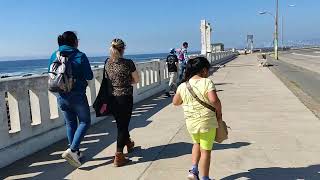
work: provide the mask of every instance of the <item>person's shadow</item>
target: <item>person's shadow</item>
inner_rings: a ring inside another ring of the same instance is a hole
[[[135,148],[133,153],[129,154],[129,158],[137,157],[139,159],[136,161],[132,161],[127,165],[131,165],[143,163],[150,162],[163,159],[171,159],[182,156],[191,154],[191,152],[193,144],[184,142],[177,142],[179,143],[175,143],[164,145],[156,146],[144,149],[143,148],[139,146]],[[214,151],[218,150],[231,149],[237,149],[246,146],[250,145],[250,143],[246,142],[235,142],[237,143],[225,144],[215,144],[213,149]],[[81,168],[79,169],[89,171],[99,167],[108,165],[112,163],[113,161],[112,157],[105,157],[103,158],[95,158],[90,160],[95,161],[107,161],[103,163],[98,165],[89,166]]]
[[[296,180],[300,179],[307,180],[320,180],[320,165],[312,165],[307,167],[291,168],[272,167],[268,168],[258,168],[252,169],[247,172],[240,173],[229,176],[221,179],[222,180],[233,180],[242,178],[246,178],[249,180]]]

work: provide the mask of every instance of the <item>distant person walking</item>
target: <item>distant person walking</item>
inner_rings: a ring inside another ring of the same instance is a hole
[[[139,81],[139,76],[135,65],[133,61],[129,59],[125,59],[123,56],[125,51],[126,44],[120,39],[114,39],[111,44],[110,51],[110,57],[107,61],[105,66],[106,74],[105,76],[110,80],[112,86],[112,90],[110,104],[110,110],[114,117],[116,121],[118,131],[117,134],[117,149],[115,154],[114,163],[116,167],[122,166],[129,162],[123,153],[123,150],[126,145],[128,153],[132,152],[135,144],[134,141],[131,140],[129,132],[129,125],[132,113],[133,105],[133,84],[137,84]]]
[[[210,65],[207,59],[203,57],[197,57],[188,61],[186,68],[186,75],[183,83],[179,85],[176,94],[173,99],[173,105],[183,105],[187,128],[190,134],[194,144],[192,150],[192,166],[189,172],[188,178],[191,180],[199,180],[199,175],[198,165],[200,161],[200,167],[202,178],[204,180],[210,180],[209,175],[211,152],[216,134],[216,129],[218,126],[218,121],[222,121],[221,104],[216,92],[215,86],[212,80],[208,79]],[[215,112],[205,107],[196,100],[195,96],[207,104],[211,105],[215,108]],[[191,94],[193,90],[194,94]]]
[[[171,53],[167,56],[166,63],[168,68],[169,76],[169,84],[166,91],[166,95],[169,97],[171,96],[170,93],[170,91],[174,91],[175,92],[177,88],[177,81],[178,63],[178,58],[176,54],[175,53],[175,49],[171,49],[170,52]]]
[[[57,51],[55,51],[51,57],[49,65],[49,74],[53,76],[53,80],[59,80],[59,76],[55,73],[53,71],[64,69],[67,72],[73,72],[69,75],[73,77],[72,78],[68,85],[68,88],[58,90],[51,87],[51,90],[59,92],[57,96],[58,104],[63,114],[66,126],[68,142],[69,142],[69,148],[61,156],[68,161],[72,165],[79,168],[81,165],[80,159],[83,155],[79,150],[79,146],[85,135],[89,127],[90,127],[91,119],[90,111],[86,95],[86,88],[88,84],[87,81],[93,79],[93,73],[88,59],[86,55],[78,50],[78,39],[76,34],[71,31],[67,31],[58,36],[58,41],[59,47]],[[62,86],[58,84],[62,81],[55,81],[52,85]],[[50,88],[52,84],[48,84]]]
[[[179,66],[179,83],[183,80],[185,72],[186,66],[186,64],[188,60],[188,55],[187,57],[188,49],[188,44],[187,42],[183,42],[182,46],[183,47],[176,52],[178,52]]]

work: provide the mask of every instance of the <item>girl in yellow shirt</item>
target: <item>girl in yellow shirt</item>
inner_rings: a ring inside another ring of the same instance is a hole
[[[214,83],[208,78],[209,74],[210,64],[206,58],[202,57],[197,57],[188,61],[186,68],[185,80],[178,88],[176,94],[173,99],[173,104],[177,106],[182,105],[183,107],[186,121],[186,125],[194,144],[192,151],[192,167],[189,171],[188,179],[193,180],[199,180],[199,174],[198,165],[200,161],[200,168],[202,172],[202,180],[210,180],[209,173],[211,154],[216,133],[216,129],[218,125],[217,121],[222,121],[221,103],[217,95]],[[216,111],[214,112],[200,104],[192,95],[187,88],[186,82],[189,82],[193,90],[198,97],[198,98],[214,107]]]

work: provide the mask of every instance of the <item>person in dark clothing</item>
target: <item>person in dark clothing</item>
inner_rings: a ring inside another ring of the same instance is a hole
[[[171,98],[170,91],[176,91],[177,87],[177,83],[178,67],[178,60],[179,62],[177,55],[175,53],[175,49],[171,49],[170,52],[171,53],[167,56],[166,63],[168,67],[169,77],[169,84],[166,91],[166,95]]]
[[[64,93],[59,93],[57,96],[58,105],[62,112],[65,121],[69,146],[69,148],[61,156],[68,161],[72,165],[76,167],[80,167],[81,165],[80,159],[82,154],[79,150],[79,146],[85,135],[91,123],[91,118],[90,111],[86,94],[87,81],[93,79],[93,73],[90,66],[89,61],[86,55],[77,49],[78,45],[78,39],[75,33],[71,31],[67,31],[58,37],[58,43],[59,47],[57,51],[52,54],[49,64],[49,70],[51,64],[56,60],[58,52],[68,57],[68,61],[71,61],[72,74],[75,81],[73,87],[70,92]]]
[[[129,132],[129,125],[132,113],[133,103],[133,84],[137,84],[139,81],[139,76],[134,63],[132,60],[123,58],[125,47],[125,43],[120,39],[114,39],[111,44],[110,53],[110,57],[105,66],[106,72],[106,77],[108,77],[112,85],[112,90],[110,104],[110,110],[114,117],[116,121],[118,131],[117,140],[117,149],[114,160],[114,165],[117,167],[125,165],[129,160],[124,156],[123,151],[124,147],[126,146],[129,153],[133,151],[134,145],[134,141],[131,140]]]

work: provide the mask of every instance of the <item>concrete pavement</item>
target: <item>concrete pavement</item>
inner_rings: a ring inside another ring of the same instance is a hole
[[[320,122],[278,78],[267,68],[258,67],[255,54],[239,57],[214,73],[213,78],[222,101],[224,118],[232,129],[230,133],[230,139],[223,143],[215,145],[212,159],[211,174],[214,178],[227,180],[236,179],[280,180],[303,179],[320,179],[320,158],[319,154],[320,146],[317,142],[319,138]],[[131,126],[132,130],[132,136],[137,143],[138,147],[134,153],[130,156],[133,162],[127,166],[119,168],[114,168],[111,163],[115,148],[116,128],[114,122],[110,119],[100,122],[91,129],[83,144],[86,155],[85,164],[79,169],[75,170],[60,158],[61,153],[64,149],[66,142],[62,141],[34,155],[17,162],[6,168],[0,169],[0,179],[93,179],[98,180],[143,179],[147,180],[156,179],[186,179],[187,171],[190,166],[192,144],[185,127],[182,109],[171,105],[170,100],[161,96],[157,96],[136,105],[134,115]]]

